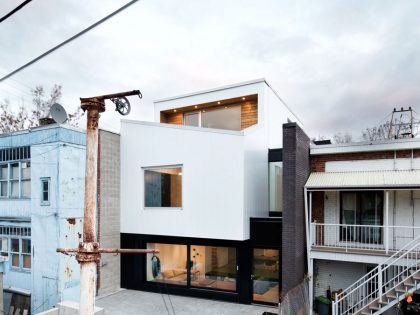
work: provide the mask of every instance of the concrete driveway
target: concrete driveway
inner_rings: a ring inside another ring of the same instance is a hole
[[[212,300],[170,295],[138,291],[126,290],[122,290],[107,296],[97,298],[96,305],[105,309],[106,315],[184,315],[191,315],[196,314],[203,315],[207,314],[216,315],[233,315],[240,314],[261,315],[266,312],[278,313],[277,309],[268,307],[252,305],[246,305]]]

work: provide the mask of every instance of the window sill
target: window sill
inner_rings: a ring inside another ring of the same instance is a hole
[[[50,206],[50,202],[42,202],[41,201],[40,206]]]
[[[180,207],[144,207],[143,211],[144,210],[181,210],[184,208]]]
[[[10,267],[10,271],[24,273],[29,274],[31,273],[31,269],[25,269],[17,267]]]

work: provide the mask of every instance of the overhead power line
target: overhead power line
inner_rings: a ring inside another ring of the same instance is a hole
[[[98,21],[93,24],[75,35],[64,41],[42,54],[6,75],[0,78],[0,82],[1,82],[11,77],[22,70],[35,63],[41,59],[45,57],[61,47],[67,44],[101,24],[127,8],[139,0],[132,0],[120,8]]]
[[[33,0],[26,0],[14,9],[2,17],[0,19],[0,23],[7,19],[8,18],[21,9],[30,2]]]

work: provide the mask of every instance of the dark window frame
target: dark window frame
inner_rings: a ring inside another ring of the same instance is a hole
[[[354,225],[362,225],[363,212],[363,208],[362,202],[363,200],[362,195],[373,195],[380,198],[379,204],[383,206],[375,210],[378,211],[380,221],[378,226],[383,226],[384,218],[384,191],[340,191],[340,225],[344,225],[344,221],[343,196],[346,194],[355,194],[356,202],[356,221]],[[379,228],[375,231],[367,230],[361,227],[354,228],[351,230],[346,227],[340,226],[340,241],[345,241],[350,238],[354,238],[352,242],[364,243],[368,243],[382,245],[384,241],[383,238],[383,234],[381,228]],[[372,237],[366,234],[373,233],[377,233],[377,237],[373,236],[374,240],[372,242]],[[372,225],[378,225],[376,224],[369,224]],[[344,238],[344,234],[346,237]]]

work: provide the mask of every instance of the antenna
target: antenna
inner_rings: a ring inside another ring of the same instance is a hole
[[[50,114],[52,118],[55,122],[60,124],[64,123],[67,119],[67,114],[64,108],[64,107],[57,103],[56,103],[52,105],[50,109]]]
[[[413,111],[410,105],[409,109],[404,109],[402,106],[400,111],[395,108],[392,113],[390,124],[388,132],[388,139],[413,138],[417,135],[414,130],[414,127],[420,123],[414,120]],[[396,114],[400,115],[394,119],[394,115],[397,116]]]

